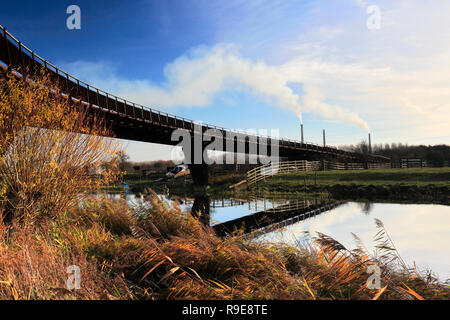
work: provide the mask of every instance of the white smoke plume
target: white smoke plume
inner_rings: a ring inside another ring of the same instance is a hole
[[[293,111],[301,118],[301,106],[299,102],[299,96],[288,87],[286,81],[276,67],[272,67],[262,62],[254,62],[239,55],[233,46],[220,45],[210,48],[198,48],[183,56],[166,66],[164,73],[167,81],[159,86],[150,86],[146,83],[137,86],[121,89],[123,93],[147,104],[166,107],[194,106],[201,107],[206,106],[212,102],[215,94],[228,89],[243,90],[249,90],[252,94],[269,103],[281,108]]]
[[[327,119],[341,119],[351,123],[353,123],[365,129],[369,132],[369,127],[367,123],[359,117],[356,113],[345,110],[336,105],[324,103],[322,95],[318,89],[313,87],[303,86],[304,94],[302,100],[304,108],[304,112],[310,112],[317,115]]]
[[[255,61],[242,57],[233,45],[218,45],[213,47],[199,47],[178,58],[164,68],[165,81],[160,84],[151,83],[147,81],[133,81],[115,78],[110,76],[110,69],[108,77],[104,77],[98,82],[108,83],[110,88],[119,95],[142,104],[156,107],[183,107],[187,106],[202,107],[210,105],[216,94],[226,90],[236,90],[247,91],[259,99],[277,107],[295,113],[302,123],[302,112],[309,112],[327,119],[337,119],[356,124],[368,130],[367,124],[355,114],[347,111],[336,105],[331,105],[323,102],[323,98],[317,88],[303,85],[302,98],[289,87],[288,83],[295,82],[295,79],[290,79],[286,70],[286,64],[282,67],[270,66],[261,61]]]

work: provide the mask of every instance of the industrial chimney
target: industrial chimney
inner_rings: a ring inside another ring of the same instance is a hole
[[[303,128],[303,124],[301,124],[301,143],[304,144],[304,135]]]
[[[325,129],[323,129],[323,146],[326,147],[326,140]]]
[[[368,137],[368,145],[369,143],[368,148],[369,155],[370,154],[372,154],[371,139],[371,135],[369,132]]]

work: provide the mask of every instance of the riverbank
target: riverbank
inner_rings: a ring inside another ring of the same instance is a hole
[[[104,188],[104,191],[108,193],[122,193],[127,190],[131,193],[138,194],[144,194],[146,189],[151,189],[157,193],[165,193],[169,192],[174,195],[193,195],[194,191],[193,183],[190,176],[181,177],[176,179],[167,179],[164,174],[153,174],[143,177],[136,174],[125,174],[120,184],[114,184]],[[208,193],[213,195],[216,194],[222,194],[228,191],[229,186],[245,179],[246,175],[245,173],[238,173],[231,171],[210,174],[209,180]]]
[[[450,204],[450,168],[413,168],[407,169],[366,170],[336,171],[298,172],[282,174],[268,178],[249,188],[253,191],[258,192],[317,193],[327,193],[335,199],[350,200],[363,199],[374,200],[431,202]]]
[[[309,194],[323,194],[338,200],[393,201],[404,202],[450,204],[450,168],[412,168],[404,169],[333,171],[299,172],[282,174],[270,177],[248,188],[242,187],[232,191],[228,187],[246,178],[245,173],[227,172],[211,174],[207,192],[211,195],[230,196],[258,193],[262,194],[287,193],[305,196]],[[176,179],[167,179],[161,174],[155,174],[141,178],[137,175],[128,174],[123,177],[122,183],[107,187],[105,191],[109,193],[122,193],[126,191],[136,194],[144,194],[146,189],[151,189],[158,193],[185,196],[192,196],[194,192],[192,181],[189,176]]]
[[[238,236],[220,238],[208,227],[176,207],[169,207],[152,194],[149,198],[153,206],[146,208],[141,207],[129,208],[124,200],[115,201],[98,198],[86,200],[82,205],[72,208],[57,218],[42,224],[36,229],[26,229],[10,234],[8,241],[0,241],[1,299],[293,299],[297,300],[348,299],[450,299],[450,288],[427,275],[421,275],[411,269],[399,269],[395,255],[386,260],[382,252],[377,258],[364,251],[344,248],[335,240],[323,235],[311,239],[310,245],[296,247],[280,243],[246,241]],[[80,287],[76,291],[65,288],[67,264],[78,266],[82,271]],[[381,288],[367,289],[367,267],[374,264],[381,268]],[[0,230],[5,237],[6,228],[2,224]]]

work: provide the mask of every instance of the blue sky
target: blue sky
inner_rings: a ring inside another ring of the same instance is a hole
[[[448,143],[450,136],[450,24],[444,13],[450,10],[449,1],[435,1],[432,8],[423,0],[378,1],[350,0],[308,1],[293,0],[161,1],[18,1],[1,4],[0,23],[27,46],[63,69],[101,88],[134,101],[192,119],[231,128],[278,129],[282,137],[299,138],[299,115],[304,120],[306,140],[321,143],[322,128],[327,129],[327,142],[334,145],[354,144],[365,138],[369,127],[375,143],[400,142],[414,144]],[[133,160],[151,160],[170,157],[170,147],[129,142],[126,149]],[[81,8],[81,30],[66,29],[66,8],[73,3]],[[369,29],[366,22],[371,15],[366,10],[372,5],[379,7],[381,20],[379,29]]]

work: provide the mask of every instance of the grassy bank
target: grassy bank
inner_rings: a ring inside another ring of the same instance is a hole
[[[396,186],[406,187],[427,188],[431,185],[437,188],[450,188],[450,167],[442,168],[422,168],[371,170],[358,170],[342,171],[338,170],[288,173],[270,177],[250,188],[254,190],[297,192],[312,190],[318,191],[328,189],[335,186],[380,187]],[[106,190],[110,192],[123,192],[125,184],[129,186],[130,191],[136,193],[142,192],[147,188],[151,188],[157,192],[169,189],[175,194],[187,194],[192,192],[192,181],[190,177],[160,181],[155,181],[166,176],[162,174],[153,174],[142,178],[135,174],[125,174],[122,183],[109,186]],[[229,186],[246,178],[246,173],[226,172],[212,173],[209,178],[210,192],[214,193],[228,191]]]
[[[216,236],[210,227],[206,227],[197,220],[176,207],[169,207],[153,195],[149,199],[153,205],[150,209],[139,207],[129,209],[125,202],[102,199],[88,199],[79,206],[70,209],[56,219],[42,223],[36,228],[23,228],[7,235],[5,226],[1,226],[0,259],[0,299],[374,299],[450,299],[450,289],[439,283],[429,275],[419,275],[415,271],[402,267],[401,259],[392,251],[382,249],[387,243],[380,243],[380,249],[377,259],[364,251],[362,245],[356,250],[346,249],[336,241],[324,235],[320,235],[308,244],[294,247],[288,245],[245,241],[238,236],[232,236],[222,239]],[[65,285],[67,278],[66,267],[74,264],[81,268],[81,286],[79,290],[68,290]],[[381,289],[367,289],[367,267],[376,263],[381,269]]]
[[[194,189],[192,180],[190,176],[182,177],[175,179],[156,181],[161,178],[165,178],[165,174],[161,173],[159,174],[153,174],[143,177],[136,174],[125,174],[120,184],[114,184],[107,186],[104,190],[110,193],[121,193],[125,190],[124,185],[128,185],[128,190],[133,193],[137,194],[142,193],[147,189],[150,188],[158,193],[165,193],[168,189],[172,195],[187,195],[192,194]],[[238,173],[231,171],[223,171],[225,172],[211,173],[209,177],[209,185],[208,192],[211,194],[222,194],[227,191],[229,186],[242,180],[245,179],[246,173]]]
[[[419,168],[397,169],[373,170],[340,170],[299,172],[282,174],[267,179],[264,185],[268,187],[273,186],[283,185],[287,187],[304,187],[306,178],[306,185],[309,186],[315,185],[319,186],[347,185],[354,184],[362,186],[372,185],[377,186],[393,185],[416,186],[425,186],[431,184],[438,186],[443,186],[450,187],[450,167],[442,168]]]
[[[450,168],[423,168],[372,170],[332,171],[302,172],[288,173],[270,177],[256,185],[251,187],[251,190],[267,192],[328,192],[332,197],[349,199],[364,198],[368,199],[401,200],[434,201],[445,203],[450,203]]]

